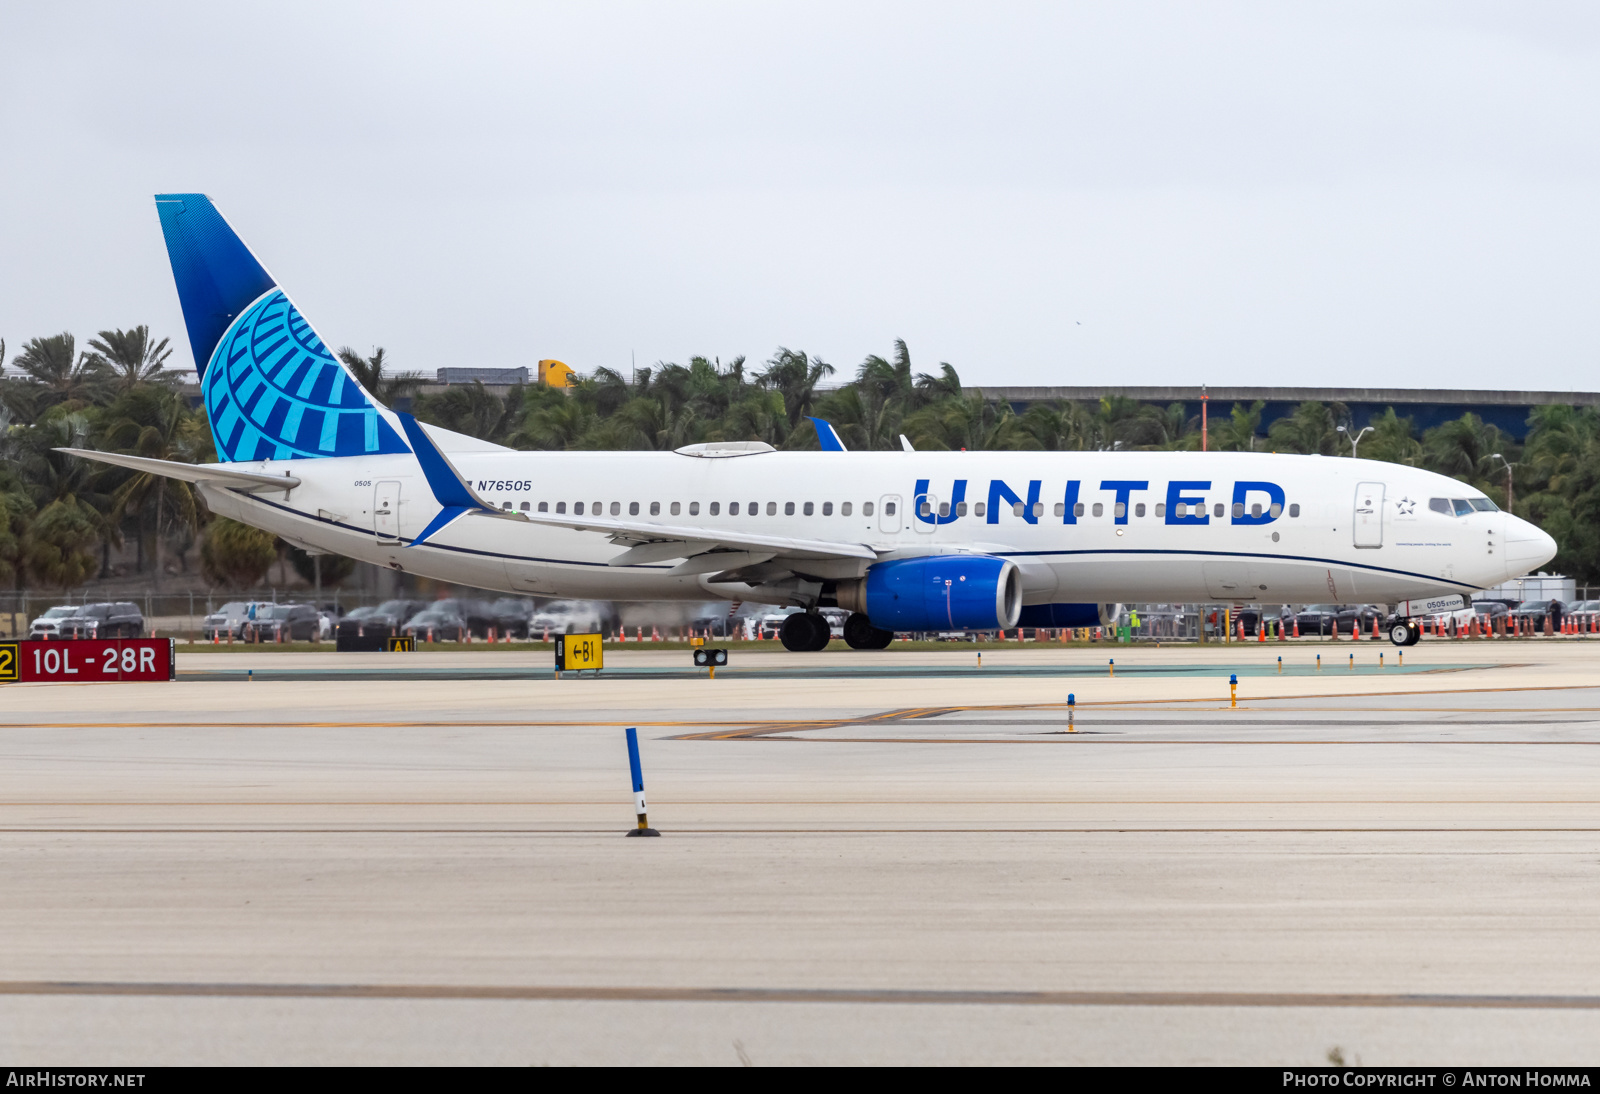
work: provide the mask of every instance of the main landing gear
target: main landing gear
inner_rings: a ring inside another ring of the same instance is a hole
[[[785,649],[795,652],[816,651],[826,647],[832,637],[828,621],[820,615],[807,612],[798,612],[787,616],[780,628],[779,637]]]
[[[1391,623],[1389,629],[1389,638],[1394,645],[1403,647],[1416,645],[1420,640],[1422,633],[1420,624],[1409,618],[1395,620]]]
[[[847,617],[843,627],[843,637],[850,648],[863,650],[887,648],[893,640],[894,632],[873,627],[866,615],[856,612]]]

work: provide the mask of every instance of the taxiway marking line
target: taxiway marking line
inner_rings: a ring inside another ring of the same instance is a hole
[[[0,995],[40,995],[375,999],[449,999],[577,1001],[951,1005],[1203,1007],[1523,1009],[1600,1009],[1600,995],[1534,995],[1184,991],[1046,991],[875,989],[406,984],[207,983],[201,982],[33,981],[0,981]]]

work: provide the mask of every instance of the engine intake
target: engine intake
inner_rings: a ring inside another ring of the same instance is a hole
[[[938,555],[881,562],[872,566],[864,578],[838,582],[837,595],[839,607],[866,614],[875,628],[898,631],[958,630],[994,630],[1015,627],[1022,605],[1022,583],[1017,566],[1008,560],[984,555]]]

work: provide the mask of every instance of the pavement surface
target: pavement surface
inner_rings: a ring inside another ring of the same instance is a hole
[[[1596,1063],[1600,1048],[1600,644],[1560,640],[1423,642],[1398,666],[1387,643],[1001,651],[929,653],[754,654],[712,679],[681,669],[687,654],[608,650],[606,673],[555,680],[546,654],[181,653],[176,683],[3,686],[0,714],[0,1055],[15,1064],[332,1063],[1171,1063],[1488,1065]],[[622,839],[633,820],[622,726],[638,725],[655,839]]]

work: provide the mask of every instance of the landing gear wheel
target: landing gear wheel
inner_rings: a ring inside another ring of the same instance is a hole
[[[825,649],[831,641],[832,636],[829,621],[819,614],[812,615],[815,637],[810,648],[813,652]]]
[[[806,652],[821,648],[817,643],[819,625],[822,630],[822,645],[826,644],[828,634],[825,620],[805,612],[797,612],[786,617],[780,628],[779,637],[785,649],[794,652]]]
[[[843,631],[845,642],[853,649],[865,650],[886,648],[893,640],[893,632],[873,627],[865,614],[857,612],[850,615],[844,624]]]
[[[1421,634],[1421,626],[1412,619],[1395,620],[1389,627],[1389,636],[1392,643],[1397,646],[1403,647],[1416,645],[1420,640]]]

